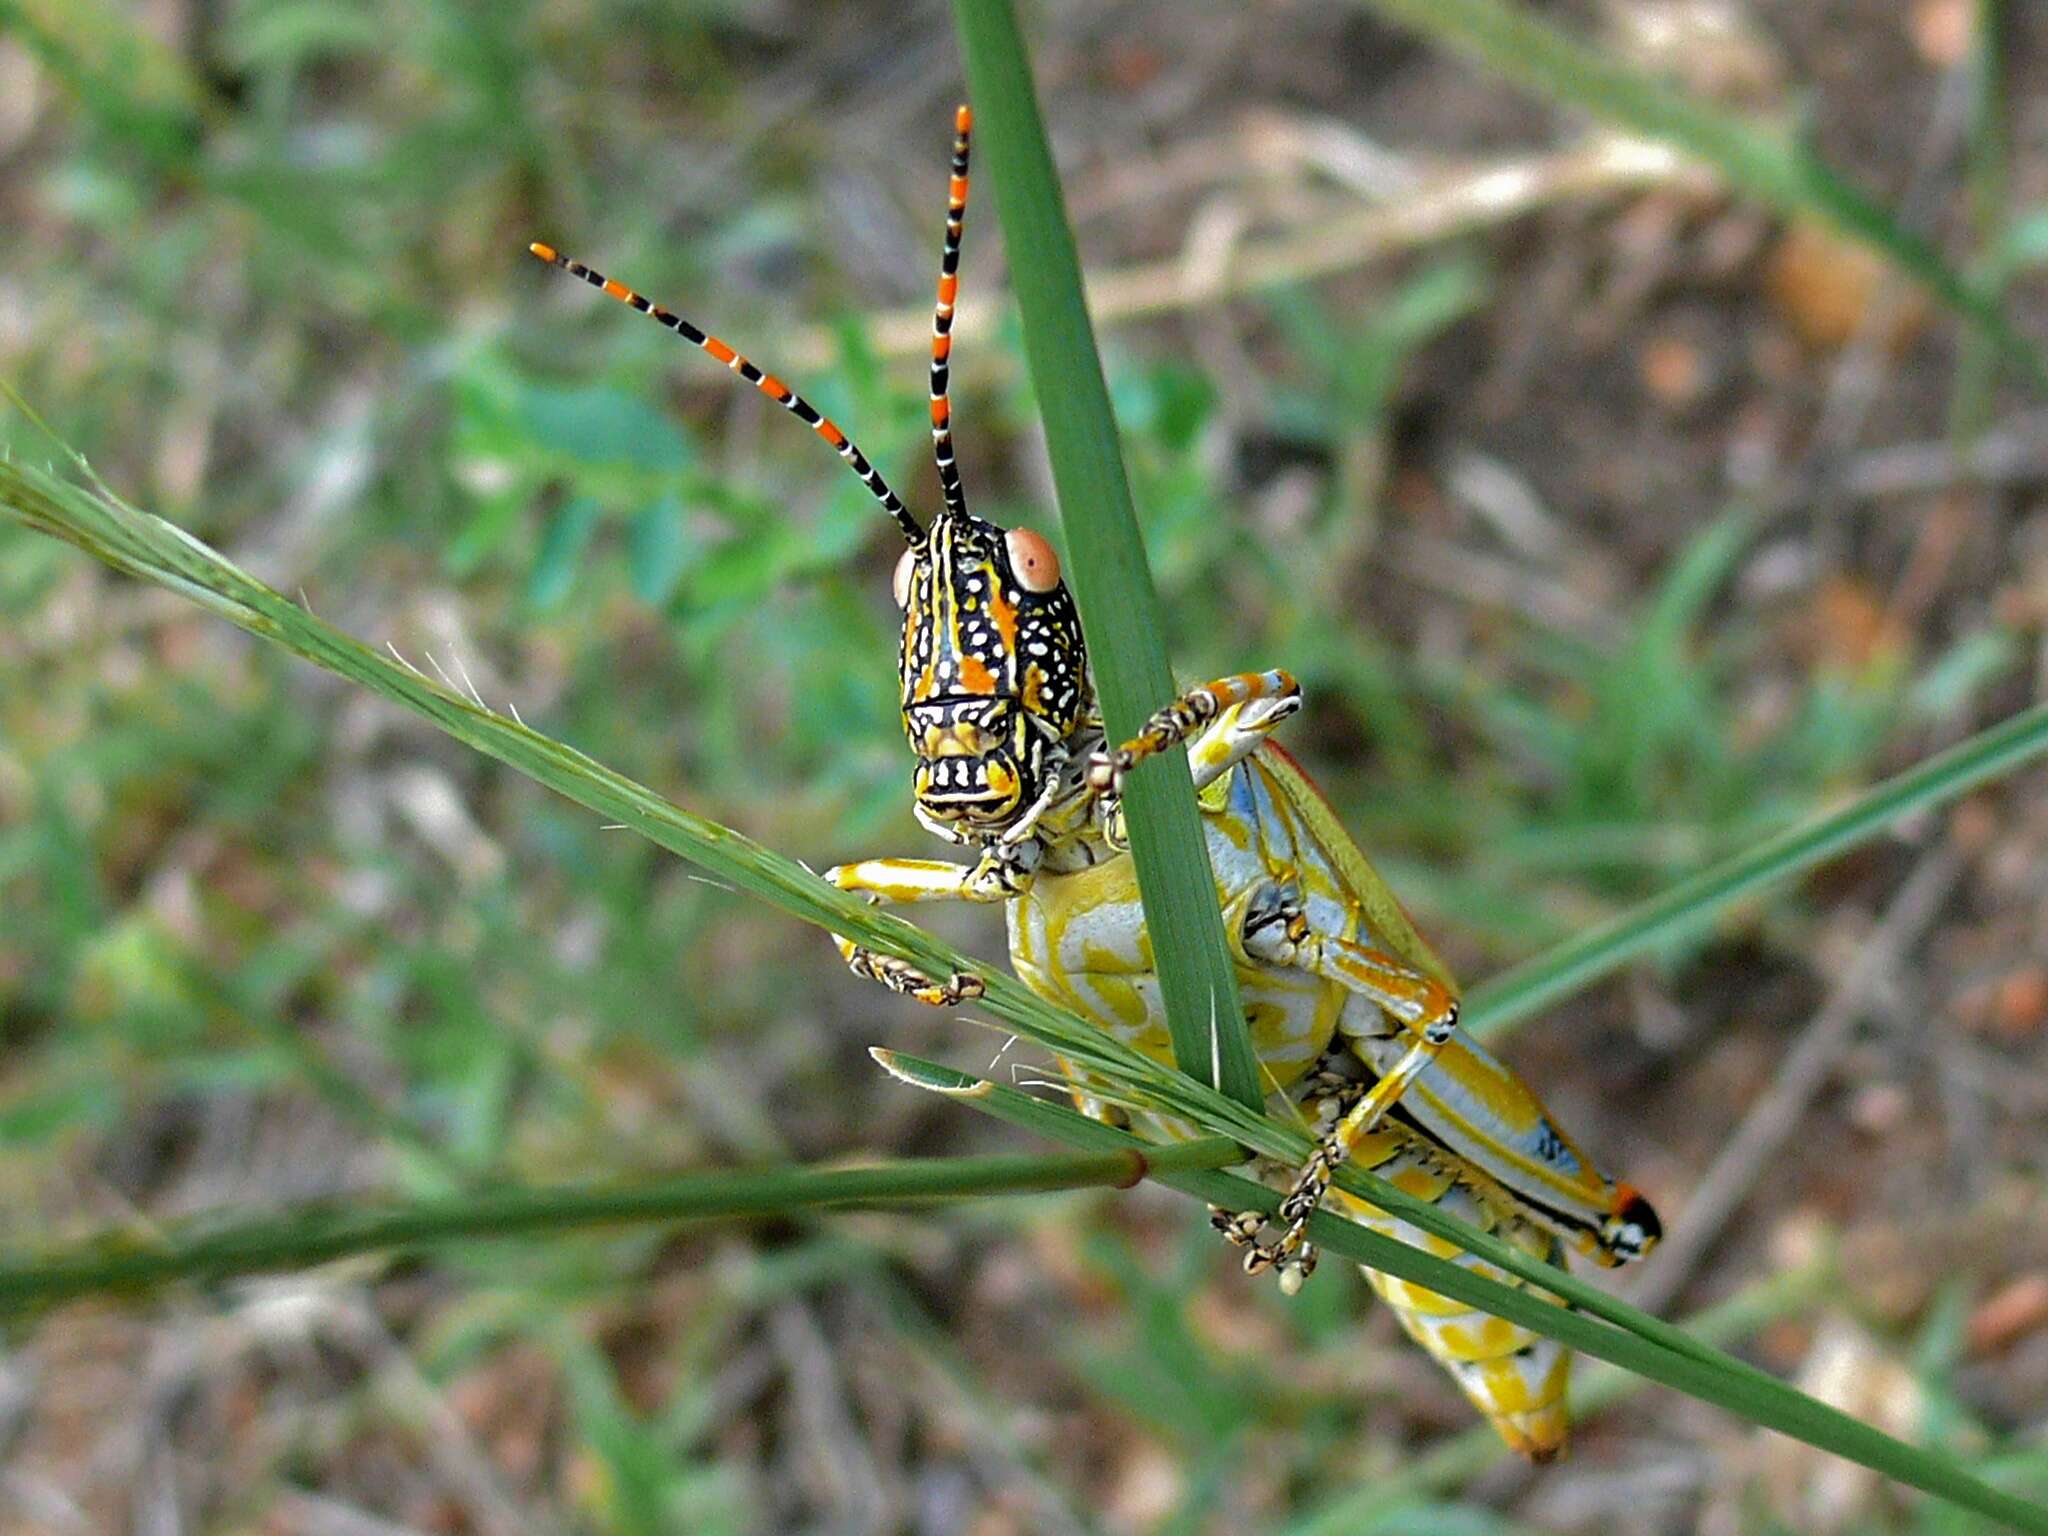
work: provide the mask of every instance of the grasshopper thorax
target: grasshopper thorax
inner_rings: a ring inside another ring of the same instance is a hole
[[[894,588],[904,616],[899,661],[903,726],[916,760],[915,794],[923,818],[965,841],[993,837],[1038,803],[1090,709],[1085,646],[1075,607],[1061,579],[1057,558],[1045,540],[1029,529],[1004,530],[971,514],[949,509],[940,514],[898,564]]]

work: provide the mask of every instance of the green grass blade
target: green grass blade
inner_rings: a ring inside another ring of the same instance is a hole
[[[128,507],[102,488],[96,495],[39,471],[0,462],[0,508],[129,572],[183,592],[229,619],[418,713],[450,734],[602,815],[612,818],[785,912],[942,974],[972,966],[965,957],[903,920],[844,893],[734,831],[699,818],[552,739],[506,719],[364,646],[261,584],[174,526]],[[987,974],[987,1007],[1024,1035],[1136,1105],[1196,1123],[1276,1159],[1300,1162],[1311,1148],[1302,1130],[1248,1109],[1188,1076],[1170,1071],[1079,1019],[1047,1004],[1006,974]],[[1595,1289],[1348,1166],[1339,1172],[1340,1185],[1588,1311],[1681,1354],[1699,1350],[1692,1340]]]
[[[980,151],[991,175],[1071,560],[1067,578],[1079,605],[1109,737],[1127,740],[1178,691],[1165,654],[1160,610],[1132,506],[1116,428],[1082,291],[1079,263],[1036,100],[1027,57],[1010,0],[956,0],[955,13],[976,112]],[[1226,946],[1185,754],[1173,752],[1133,774],[1124,800],[1130,840],[1177,1064],[1247,1107],[1256,1109],[1264,1098]]]
[[[180,592],[218,614],[419,714],[453,736],[791,914],[942,973],[971,963],[921,930],[830,887],[799,866],[732,831],[686,812],[606,767],[378,654],[262,584],[174,525],[132,509],[98,483],[90,490],[42,470],[0,460],[0,513],[76,545],[116,568]],[[1351,1167],[1337,1172],[1340,1186],[1572,1303],[1579,1312],[1562,1311],[1530,1291],[1512,1290],[1335,1218],[1319,1217],[1312,1231],[1325,1246],[1521,1323],[1534,1330],[1974,1508],[2031,1511],[2020,1527],[2048,1532],[2048,1515],[1987,1489],[1952,1464],[1895,1443],[1559,1270],[1552,1269]],[[1023,1034],[1141,1106],[1181,1118],[1271,1157],[1297,1162],[1307,1155],[1309,1139],[1295,1126],[1255,1113],[1189,1076],[1166,1069],[996,972],[987,976],[987,1008]],[[1097,1152],[1125,1145],[1114,1132],[1054,1105],[1010,1094],[1047,1134]],[[1274,1193],[1226,1175],[1177,1173],[1168,1180],[1224,1204],[1271,1205]],[[953,1074],[952,1090],[977,1102],[1006,1092]]]
[[[733,831],[693,815],[565,745],[495,713],[356,641],[252,578],[176,527],[127,506],[101,486],[95,493],[25,466],[0,462],[0,510],[78,545],[120,569],[179,591],[246,628],[413,711],[462,741],[786,912],[915,963],[935,975],[971,967],[971,961],[893,914],[870,906]],[[1138,1106],[1186,1119],[1277,1159],[1300,1162],[1311,1148],[1300,1127],[1267,1118],[1188,1076],[1171,1071],[1079,1019],[1049,1005],[1006,974],[988,973],[986,1006],[1018,1031]],[[1682,1354],[1698,1349],[1691,1340],[1584,1283],[1353,1168],[1338,1174],[1343,1187],[1587,1310]]]
[[[1493,1235],[1469,1227],[1430,1202],[1415,1197],[1355,1167],[1340,1166],[1335,1181],[1339,1187],[1433,1235],[1440,1236],[1542,1290],[1662,1350],[1689,1357],[1713,1368],[1770,1380],[1764,1373],[1722,1354],[1666,1322],[1646,1314],[1562,1268],[1537,1260]],[[1138,1102],[1233,1138],[1274,1160],[1297,1165],[1307,1157],[1311,1144],[1303,1131],[1266,1117],[1246,1115],[1237,1105],[1197,1086],[1190,1090],[1179,1086],[1185,1079],[1168,1079],[1163,1088]],[[1059,1139],[1073,1128],[1072,1112],[1035,1099],[1005,1097],[1001,1103],[1011,1106],[1019,1122]],[[980,1088],[974,1079],[962,1079],[951,1068],[933,1068],[940,1080],[924,1081],[903,1064],[914,1060],[893,1052],[877,1051],[877,1059],[898,1076],[933,1090],[960,1093],[964,1083]],[[1539,1312],[1532,1321],[1516,1316],[1538,1332],[1552,1332],[1545,1322],[1555,1314]],[[1112,1063],[1096,1063],[1100,1074],[1120,1083]]]
[[[124,573],[172,589],[237,625],[428,720],[444,732],[610,820],[629,826],[659,845],[787,913],[942,973],[969,963],[909,923],[831,887],[808,871],[728,828],[694,815],[587,756],[478,702],[349,636],[243,572],[215,551],[173,525],[128,506],[99,485],[92,489],[19,462],[0,461],[0,513],[78,547]]]
[[[1997,302],[1963,279],[1928,242],[1900,226],[1889,213],[1804,148],[1581,42],[1510,0],[1362,0],[1370,9],[1470,57],[1511,82],[1646,136],[1671,144],[1718,169],[1732,187],[1787,212],[1816,218],[1846,237],[1864,245],[1913,278],[1988,340],[2039,389],[2048,393],[2048,371],[2037,349],[2011,326]]]
[[[630,1226],[778,1215],[800,1209],[835,1206],[919,1203],[1095,1187],[1129,1188],[1153,1171],[1224,1166],[1244,1156],[1231,1142],[1214,1138],[1174,1147],[1099,1150],[1077,1155],[1010,1155],[887,1162],[841,1170],[798,1167],[703,1172],[656,1182],[593,1188],[492,1190],[398,1207],[310,1206],[212,1229],[103,1238],[28,1262],[0,1266],[0,1315],[89,1295],[145,1293],[182,1280],[213,1283],[248,1274],[303,1268],[365,1253],[408,1251],[456,1241],[546,1235],[606,1226]]]
[[[892,914],[865,904],[732,830],[693,815],[552,739],[506,719],[362,645],[253,579],[170,524],[134,510],[102,490],[97,495],[24,466],[0,463],[0,509],[81,546],[119,568],[179,590],[242,626],[413,710],[464,742],[602,815],[607,815],[783,911],[942,974],[972,966],[965,957]],[[1045,1003],[1009,976],[987,974],[986,1006],[1025,1036],[1140,1106],[1192,1121],[1271,1157],[1300,1162],[1310,1149],[1300,1128],[1267,1118],[1190,1077],[1168,1070],[1088,1024]],[[1339,1173],[1341,1185],[1589,1311],[1682,1354],[1697,1349],[1692,1340],[1591,1287],[1352,1168]]]
[[[1651,948],[1697,933],[1737,902],[1874,837],[1905,816],[1952,802],[1972,789],[2048,751],[2048,703],[2032,707],[1867,790],[1845,806],[1795,826],[1685,880],[1664,893],[1472,989],[1463,1018],[1466,1027],[1482,1032],[1502,1029],[1607,974]]]
[[[2048,1533],[2048,1509],[1982,1482],[1951,1457],[1905,1444],[1754,1369],[1696,1344],[1695,1352],[1680,1354],[1637,1335],[1508,1287],[1325,1212],[1310,1221],[1312,1239],[1327,1250],[1546,1334],[1575,1349],[1883,1473],[1890,1478],[2031,1533]],[[901,1053],[877,1051],[877,1060],[900,1080],[971,1103],[981,1110],[1078,1148],[1105,1149],[1134,1142],[1128,1134],[1084,1117],[1071,1109]],[[1276,1209],[1280,1196],[1275,1192],[1229,1172],[1165,1172],[1160,1182],[1226,1209]]]
[[[1968,72],[1968,108],[1965,139],[1965,183],[1974,254],[1971,272],[1988,302],[2001,302],[2009,275],[1997,254],[2009,224],[2011,199],[2004,42],[2009,25],[2005,0],[1976,0],[1969,52],[1963,66]],[[1972,332],[1958,353],[1948,427],[1958,448],[1966,446],[1989,425],[1996,379],[1996,352],[1981,334]]]

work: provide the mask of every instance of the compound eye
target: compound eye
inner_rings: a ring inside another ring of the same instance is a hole
[[[910,592],[916,553],[915,549],[906,549],[896,565],[892,579],[892,587],[894,598],[899,608],[907,608]]]
[[[1026,590],[1038,594],[1049,593],[1060,584],[1061,574],[1058,558],[1049,543],[1040,534],[1025,528],[1017,528],[1006,532],[1005,543],[1012,571],[1020,585]]]

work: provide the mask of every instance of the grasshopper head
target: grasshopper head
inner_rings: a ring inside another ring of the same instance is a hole
[[[1061,579],[1057,557],[1043,538],[1028,529],[1004,530],[968,513],[948,509],[902,557],[895,574],[895,596],[904,613],[899,663],[903,725],[916,760],[915,793],[923,818],[971,836],[998,833],[1038,800],[1065,753],[1061,750],[1087,715],[1089,686],[1083,638],[1076,609]]]

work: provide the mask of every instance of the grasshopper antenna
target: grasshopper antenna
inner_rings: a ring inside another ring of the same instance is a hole
[[[968,172],[972,111],[966,104],[958,106],[949,184],[948,207],[934,315],[930,379],[932,432],[936,463],[945,500],[945,516],[965,516],[967,506],[952,440],[949,389],[951,336],[958,290],[958,273],[969,185]]]
[[[826,441],[856,474],[881,507],[894,519],[912,548],[923,546],[927,534],[854,441],[840,428],[779,379],[763,371],[728,344],[618,282],[538,241],[528,247],[534,256],[579,278],[611,297],[652,318],[711,356],[783,407]],[[957,252],[957,239],[949,235],[950,247]]]

